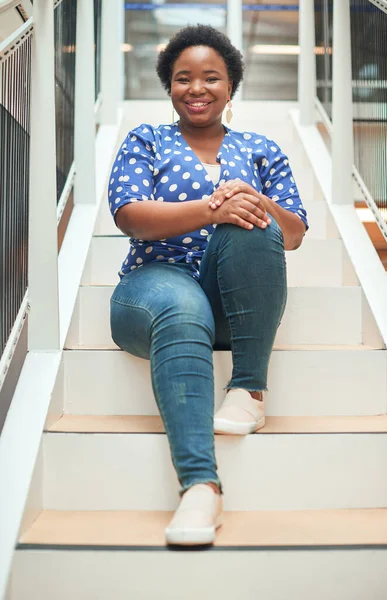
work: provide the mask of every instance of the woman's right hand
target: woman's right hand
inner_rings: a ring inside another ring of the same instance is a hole
[[[262,199],[254,195],[249,194],[245,192],[241,192],[232,196],[213,212],[212,222],[216,224],[226,223],[230,223],[249,230],[256,226],[263,229],[270,225],[271,221],[270,217],[267,213],[266,208]]]

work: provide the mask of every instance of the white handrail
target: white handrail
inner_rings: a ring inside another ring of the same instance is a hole
[[[2,355],[0,357],[0,392],[3,385],[16,348],[18,342],[20,337],[27,314],[29,310],[28,295],[28,289],[25,294],[8,339]]]
[[[32,16],[29,20],[24,23],[10,35],[2,42],[0,44],[0,59],[1,61],[5,54],[7,58],[15,51],[20,43],[28,36],[32,33],[33,29],[33,21]]]
[[[387,13],[387,0],[368,0],[376,6],[383,11]]]
[[[0,0],[0,13],[4,12],[10,9],[16,7],[19,3],[20,5],[20,0]]]

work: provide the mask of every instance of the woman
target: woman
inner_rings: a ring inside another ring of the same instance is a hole
[[[109,190],[110,209],[120,230],[131,238],[131,248],[120,272],[121,279],[111,299],[111,323],[113,340],[126,352],[150,360],[153,390],[167,433],[173,462],[181,485],[181,503],[166,531],[167,543],[188,545],[212,543],[222,519],[222,488],[218,477],[214,448],[214,432],[242,435],[258,431],[265,423],[262,393],[266,388],[267,370],[276,332],[285,307],[287,290],[284,251],[295,249],[300,245],[307,226],[306,216],[286,157],[275,143],[253,133],[239,133],[222,126],[222,113],[238,88],[243,72],[242,57],[225,36],[210,27],[199,25],[182,29],[159,55],[157,72],[180,118],[177,123],[155,127],[144,124],[131,131],[120,148],[112,171]],[[214,417],[214,390],[212,352],[214,348],[232,350],[233,369],[224,404]]]

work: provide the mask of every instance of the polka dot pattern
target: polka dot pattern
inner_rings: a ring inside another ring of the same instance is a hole
[[[121,146],[112,168],[108,193],[110,210],[114,218],[120,208],[129,203],[146,201],[167,202],[195,201],[201,198],[209,198],[218,185],[230,180],[242,180],[258,191],[273,199],[279,206],[296,214],[308,227],[305,210],[302,205],[287,157],[275,142],[252,132],[237,132],[226,128],[225,138],[219,149],[217,160],[221,170],[218,183],[214,185],[211,176],[182,136],[177,124],[156,127],[146,124],[138,127],[130,132]],[[200,261],[216,226],[210,224],[197,231],[191,232],[173,238],[149,242],[132,238],[129,252],[122,265],[118,276],[122,277],[149,262],[165,262],[172,263],[185,262],[191,266],[193,277],[198,278]]]

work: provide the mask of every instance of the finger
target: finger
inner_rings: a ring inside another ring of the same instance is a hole
[[[223,203],[223,200],[219,200],[215,202],[209,202],[209,204],[210,208],[215,209],[219,208]]]
[[[250,195],[254,195],[255,197],[259,197],[259,195],[256,191],[251,185],[244,181],[240,180],[237,181],[235,180],[234,184],[231,190],[228,190],[228,193],[234,194],[242,192],[248,193]]]
[[[243,219],[243,218],[236,214],[232,214],[230,220],[231,223],[236,225],[245,229],[251,230],[254,228],[254,224]]]
[[[267,222],[269,225],[272,221],[271,217],[267,212],[265,207],[259,199],[255,196],[247,194],[243,194],[243,200],[247,201],[255,207],[255,209],[253,212],[263,220]]]
[[[266,228],[271,223],[271,219],[268,220],[268,215],[265,214],[253,204],[248,202],[244,202],[244,203],[240,205],[240,213],[242,217],[252,223],[258,227],[262,228]]]
[[[220,194],[219,194],[215,192],[211,197],[208,202],[209,205],[215,207],[213,208],[217,208],[218,204],[217,203],[221,197]]]
[[[243,208],[241,208],[239,213],[238,214],[246,221],[260,228],[266,228],[267,224],[266,222],[258,217],[248,210]]]
[[[235,185],[231,187],[231,185],[225,192],[226,197],[228,198],[244,191],[243,186],[244,185],[239,184],[235,184]]]
[[[222,205],[222,204],[225,199],[222,195],[214,193],[210,198],[209,201],[209,206],[212,208],[216,208]]]

